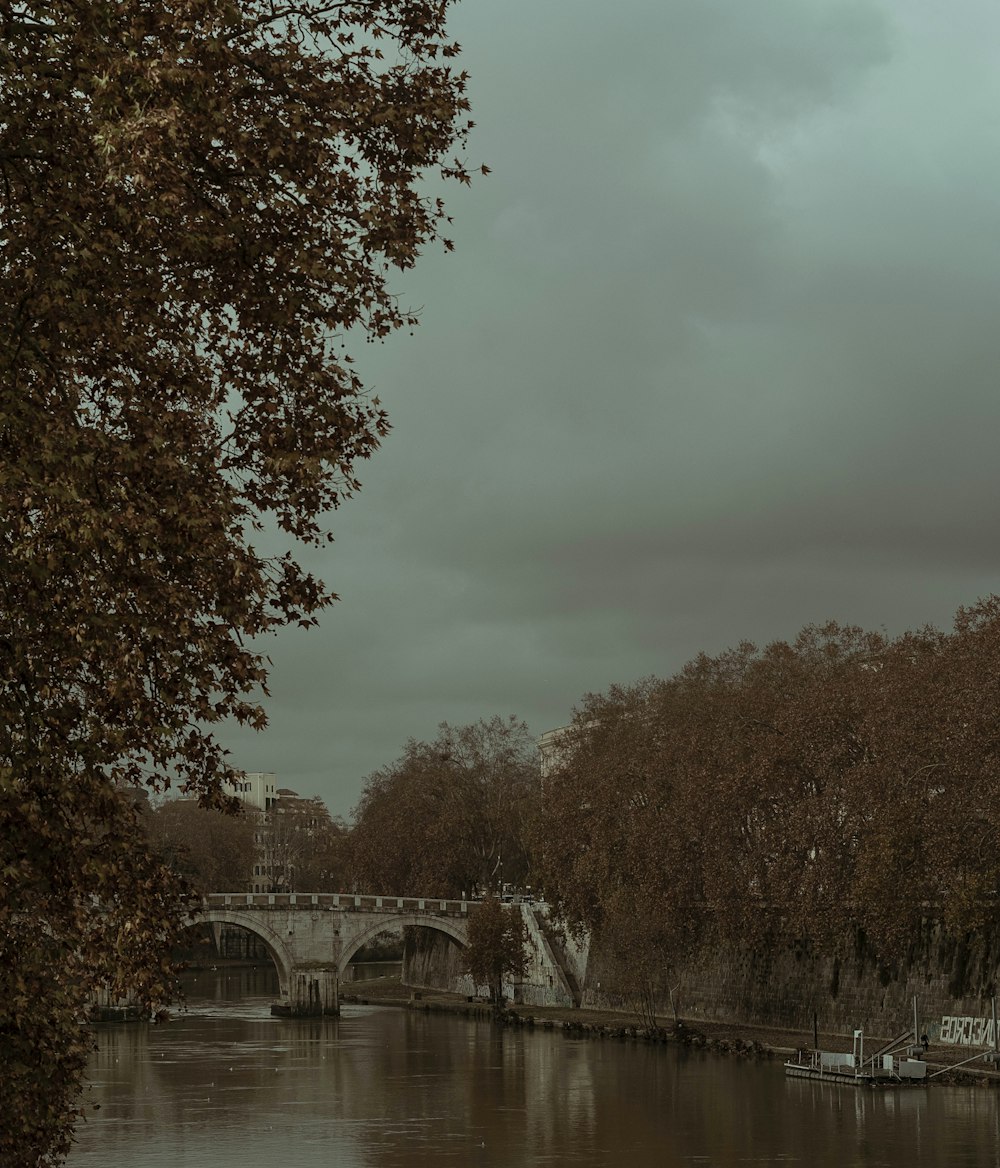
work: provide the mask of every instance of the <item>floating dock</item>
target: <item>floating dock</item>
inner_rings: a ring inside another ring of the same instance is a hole
[[[854,1030],[854,1049],[850,1052],[829,1052],[820,1050],[800,1051],[797,1060],[784,1062],[785,1076],[839,1085],[856,1086],[919,1086],[927,1082],[927,1064],[920,1058],[910,1057],[915,1048],[909,1047],[904,1054],[887,1049],[897,1045],[899,1039],[865,1058],[863,1030]],[[903,1037],[909,1038],[909,1032]]]

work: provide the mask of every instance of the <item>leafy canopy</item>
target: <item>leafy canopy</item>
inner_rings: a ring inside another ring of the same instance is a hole
[[[243,892],[250,888],[255,851],[256,817],[254,812],[245,810],[235,814],[226,814],[216,809],[205,809],[192,799],[169,799],[144,817],[143,825],[147,833],[152,851],[175,871],[181,874],[198,893],[205,894],[227,891]]]
[[[1000,697],[1000,599],[994,595],[958,612],[952,632],[923,629],[893,637],[831,622],[759,649],[747,642],[714,658],[702,654],[669,679],[652,679],[585,699],[565,735],[562,763],[547,779],[534,839],[536,862],[554,908],[573,926],[595,933],[611,977],[647,1004],[666,1003],[679,966],[704,944],[761,948],[777,937],[806,939],[819,952],[853,951],[859,937],[887,968],[904,961],[928,916],[953,940],[996,920],[1000,882],[1000,744],[995,715]]]
[[[479,887],[495,888],[504,881],[520,883],[530,874],[526,835],[539,798],[539,769],[536,745],[525,724],[514,717],[495,717],[457,728],[442,722],[432,743],[409,740],[400,759],[368,776],[355,816],[351,847],[355,879],[367,889],[399,895],[457,896]]]
[[[0,870],[0,1160],[11,1165],[40,1163],[65,1151],[84,1045],[73,1020],[92,987],[128,967],[139,990],[183,899],[164,869],[141,855],[141,837],[125,790],[139,783],[161,788],[172,777],[207,802],[219,803],[228,765],[211,729],[225,718],[261,728],[266,666],[252,639],[289,623],[310,625],[334,595],[288,552],[267,557],[253,543],[266,523],[306,545],[325,540],[324,515],[357,489],[356,464],[371,454],[388,427],[384,411],[366,396],[343,345],[348,334],[379,340],[415,320],[390,293],[390,270],[408,268],[445,225],[444,207],[422,183],[428,172],[467,183],[470,174],[453,152],[469,128],[465,83],[444,25],[450,0],[0,0]],[[56,1051],[66,1076],[43,1073]],[[45,1004],[39,987],[63,996]],[[20,1006],[39,1002],[31,1020]]]

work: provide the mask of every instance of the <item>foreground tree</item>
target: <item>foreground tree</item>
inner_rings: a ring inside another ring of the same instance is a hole
[[[501,1012],[504,1002],[504,983],[523,978],[526,965],[526,934],[523,919],[518,907],[504,905],[498,897],[488,896],[476,910],[470,913],[468,924],[468,944],[465,953],[465,965],[476,986],[486,986],[494,1009]]]
[[[141,1001],[154,1012],[162,1005],[170,975],[169,948],[182,942],[181,914],[188,903],[182,881],[136,843],[145,837],[132,801],[93,777],[81,773],[31,790],[8,774],[0,776],[3,868],[0,903],[0,1163],[11,1168],[31,1168],[53,1162],[68,1145],[70,1117],[92,1043],[83,1021],[91,994],[101,987],[114,999]],[[62,816],[79,815],[68,827]]]
[[[220,804],[228,765],[211,729],[226,718],[261,728],[265,662],[250,641],[291,622],[309,626],[333,596],[289,551],[267,557],[252,542],[268,519],[293,543],[323,541],[322,515],[357,488],[356,463],[373,452],[388,423],[376,400],[368,401],[341,343],[348,331],[376,340],[415,320],[390,295],[388,270],[409,267],[442,226],[444,211],[422,182],[428,170],[465,182],[470,176],[451,152],[467,128],[464,83],[444,28],[448,0],[292,0],[0,0],[0,871],[0,1120],[0,1161],[15,1166],[55,1161],[68,1147],[84,1036],[76,1021],[91,989],[128,969],[147,997],[169,920],[185,910],[180,890],[146,858],[126,792],[137,783],[162,788],[172,778],[208,804]],[[59,987],[60,1008],[24,1005],[45,982]],[[66,1074],[18,1078],[40,1058],[60,1059]]]
[[[529,874],[527,827],[536,806],[540,788],[537,749],[526,725],[513,717],[496,717],[456,729],[443,722],[433,742],[408,741],[401,759],[368,777],[356,811],[351,843],[354,879],[364,889],[399,895],[457,896],[479,887],[496,889],[503,882],[521,883]]]

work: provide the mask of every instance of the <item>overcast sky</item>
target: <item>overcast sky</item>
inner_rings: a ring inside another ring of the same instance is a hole
[[[465,0],[454,13],[477,124],[468,159],[494,173],[450,194],[456,253],[432,249],[398,287],[406,304],[422,307],[422,327],[358,354],[362,374],[389,409],[394,428],[379,454],[359,470],[364,489],[333,518],[334,546],[306,558],[343,598],[312,632],[288,631],[264,645],[273,659],[268,731],[229,736],[235,766],[277,772],[280,784],[325,798],[334,814],[351,815],[367,774],[397,758],[407,738],[432,739],[438,725],[516,713],[537,734],[568,721],[582,695],[651,674],[670,675],[701,649],[714,654],[745,638],[762,644],[831,618],[893,633],[928,623],[948,627],[957,607],[997,590],[1000,386],[1000,5],[983,0]]]

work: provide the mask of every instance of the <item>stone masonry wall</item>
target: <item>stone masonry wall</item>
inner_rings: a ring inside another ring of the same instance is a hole
[[[812,1034],[814,1012],[820,1031],[847,1033],[858,1027],[873,1035],[893,1036],[912,1024],[912,999],[916,995],[920,1030],[936,1041],[943,1015],[988,1016],[1000,961],[1000,931],[995,928],[955,940],[946,937],[940,927],[928,922],[897,962],[880,964],[861,935],[844,944],[839,957],[817,955],[806,942],[790,941],[753,950],[730,949],[705,952],[685,963],[671,979],[679,1016],[697,1021],[698,1017],[801,1031],[804,1037]],[[631,1007],[601,973],[604,965],[598,943],[592,948],[582,1005],[589,1008],[627,1009]],[[664,1019],[670,1018],[670,1000],[665,993],[660,1004]]]
[[[472,997],[489,995],[485,988],[480,995],[469,974],[465,972],[463,948],[446,935],[431,929],[407,928],[404,932],[403,961],[401,979],[405,985],[422,989],[437,989]]]
[[[540,927],[535,911],[528,904],[519,906],[525,927],[527,957],[523,982],[512,987],[512,993],[515,1001],[526,1005],[567,1007],[574,1004],[573,994],[557,956]]]
[[[814,1012],[821,1032],[848,1034],[857,1027],[872,1035],[892,1037],[912,1024],[912,998],[917,996],[919,1029],[936,1041],[943,1016],[989,1016],[1000,965],[1000,927],[949,939],[938,926],[929,921],[893,965],[878,961],[861,934],[845,940],[838,957],[817,954],[806,942],[791,940],[754,949],[710,949],[683,963],[669,979],[678,1015],[696,1023],[699,1018],[798,1031],[806,1042],[811,1038]],[[438,988],[469,995],[476,992],[463,968],[462,948],[442,934],[427,929],[407,929],[402,980],[415,987]],[[582,988],[582,1007],[635,1013],[635,1006],[610,979],[599,941],[590,945],[563,938],[574,950],[574,974]],[[542,932],[529,926],[529,968],[526,983],[509,989],[512,998],[529,1005],[566,1005],[566,981],[550,967],[552,952]],[[665,1023],[673,1016],[669,995],[664,990],[658,1007]]]
[[[403,984],[421,988],[434,988],[463,993],[471,992],[464,987],[468,979],[463,970],[462,947],[444,933],[431,929],[408,927],[404,929],[402,978]]]

